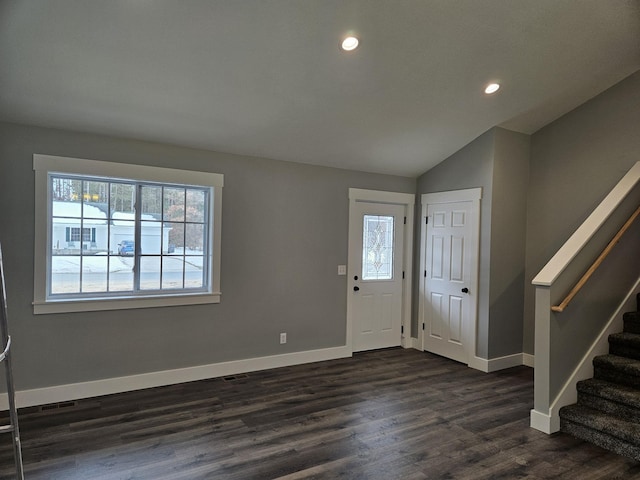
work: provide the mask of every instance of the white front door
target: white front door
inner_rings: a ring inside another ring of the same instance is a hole
[[[452,201],[457,197],[444,195],[445,202],[437,203],[439,195],[423,197],[423,226],[422,257],[423,276],[421,284],[420,312],[423,331],[423,349],[464,363],[469,363],[471,356],[475,354],[476,314],[477,306],[477,266],[478,257],[477,226],[477,209],[480,203],[472,200]]]
[[[350,213],[349,257],[348,274],[348,321],[351,325],[351,342],[353,351],[361,351],[402,345],[403,312],[405,295],[403,274],[405,239],[405,217],[407,205],[358,201],[351,204]]]

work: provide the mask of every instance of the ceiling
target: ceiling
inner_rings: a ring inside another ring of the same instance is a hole
[[[640,68],[640,1],[625,0],[113,0],[109,1],[63,0],[36,1],[0,0],[0,120],[84,131],[281,160],[414,177],[429,169],[495,125],[530,134]],[[338,44],[349,31],[360,36],[360,48],[350,53],[341,51]],[[493,96],[484,95],[483,86],[496,79],[503,87]]]

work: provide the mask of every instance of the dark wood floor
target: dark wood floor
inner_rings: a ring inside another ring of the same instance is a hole
[[[258,372],[225,379],[215,379],[79,401],[76,406],[40,412],[23,410],[20,418],[27,480],[222,479],[472,479],[640,479],[640,464],[562,434],[548,436],[528,427],[533,394],[532,369],[519,367],[487,375],[437,356],[412,350],[392,349],[358,354],[353,358]],[[12,456],[9,438],[0,436],[0,478],[12,478]]]

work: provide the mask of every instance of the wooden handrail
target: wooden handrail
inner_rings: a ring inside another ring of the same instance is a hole
[[[633,214],[629,218],[605,248],[587,271],[577,283],[565,298],[559,305],[550,307],[553,312],[563,312],[567,306],[578,292],[584,285],[604,260],[623,235],[628,229],[634,221],[640,214],[640,205]]]

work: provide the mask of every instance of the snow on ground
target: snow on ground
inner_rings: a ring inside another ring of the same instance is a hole
[[[59,255],[51,257],[52,264],[51,267],[52,273],[76,273],[79,271],[80,257],[74,256]],[[83,271],[94,273],[105,273],[107,270],[107,256],[85,256],[83,260]],[[121,257],[116,257],[112,256],[109,268],[109,272],[130,271],[133,266],[125,263]]]
[[[133,270],[134,261],[133,257],[124,257],[113,255],[107,257],[106,255],[86,255],[82,257],[83,272],[90,273],[107,273],[107,263],[109,272],[124,272]],[[80,256],[58,255],[51,256],[51,270],[53,274],[70,273],[78,273],[80,266]],[[164,255],[163,270],[164,272],[172,271],[181,272],[183,267],[183,259],[182,255]],[[203,257],[192,256],[192,257],[187,256],[185,263],[186,271],[202,270],[203,262]],[[159,267],[159,262],[146,262],[144,271],[150,272],[154,265]],[[187,250],[186,254],[194,253],[198,254],[199,252]],[[181,253],[177,248],[175,253]]]

